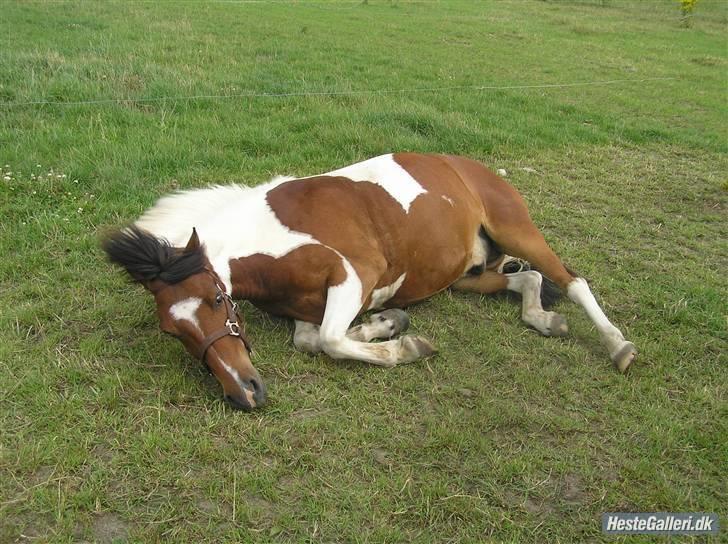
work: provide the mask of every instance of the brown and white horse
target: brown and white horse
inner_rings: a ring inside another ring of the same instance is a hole
[[[421,336],[407,335],[391,339],[406,328],[409,320],[401,308],[448,288],[491,294],[506,289],[522,294],[522,319],[546,336],[567,334],[565,317],[541,308],[542,274],[533,270],[506,274],[498,272],[506,255],[527,260],[581,305],[594,323],[618,371],[627,370],[637,350],[605,316],[585,281],[565,268],[531,220],[521,195],[511,186],[479,163],[459,156],[401,153],[380,156],[326,174],[298,179],[281,177],[254,188],[232,185],[198,189],[163,197],[131,227],[118,232],[103,242],[106,253],[154,295],[162,330],[179,338],[191,353],[201,358],[221,383],[227,400],[237,408],[250,409],[265,403],[265,388],[249,358],[249,345],[240,332],[231,298],[248,300],[265,311],[295,319],[294,345],[309,354],[321,351],[336,359],[353,359],[388,367],[422,358],[435,352],[431,343]],[[356,327],[350,326],[360,313],[387,308]]]

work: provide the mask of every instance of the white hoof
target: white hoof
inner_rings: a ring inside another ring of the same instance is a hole
[[[625,373],[632,363],[637,354],[636,348],[632,342],[625,341],[619,349],[615,351],[611,358],[615,366],[620,373]]]

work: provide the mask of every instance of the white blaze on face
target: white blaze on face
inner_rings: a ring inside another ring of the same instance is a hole
[[[244,384],[237,370],[229,365],[224,361],[220,360],[220,362],[225,371],[232,377],[245,396],[247,400],[252,407],[255,407],[256,404],[253,398],[253,394]]]
[[[175,321],[185,320],[191,323],[201,332],[201,328],[196,315],[196,312],[203,301],[197,297],[189,297],[172,305],[170,308],[170,314]]]

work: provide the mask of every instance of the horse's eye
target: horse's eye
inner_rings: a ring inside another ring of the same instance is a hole
[[[218,292],[216,296],[216,297],[215,301],[217,305],[221,304],[223,301],[223,297],[222,293]]]

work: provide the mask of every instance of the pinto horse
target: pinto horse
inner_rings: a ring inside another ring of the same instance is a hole
[[[117,232],[103,242],[110,260],[120,265],[154,295],[162,331],[179,338],[190,353],[201,359],[222,385],[225,397],[235,408],[250,410],[265,403],[265,388],[250,359],[250,345],[237,318],[233,299],[243,299],[268,312],[295,320],[294,346],[308,353],[324,352],[335,359],[353,359],[387,367],[420,359],[436,351],[430,342],[421,336],[405,335],[392,339],[408,327],[407,314],[400,309],[449,288],[487,294],[509,289],[522,295],[522,320],[546,336],[561,336],[569,331],[563,315],[542,309],[542,273],[581,305],[594,323],[618,371],[625,372],[638,352],[603,313],[585,280],[566,268],[531,221],[524,200],[512,186],[479,163],[459,156],[407,153],[380,156],[324,174],[303,178],[278,177],[265,184],[251,188],[238,185],[216,186],[164,196],[132,226]],[[508,255],[529,262],[536,269],[504,274],[502,266]],[[350,326],[360,313],[384,308],[356,327]]]

